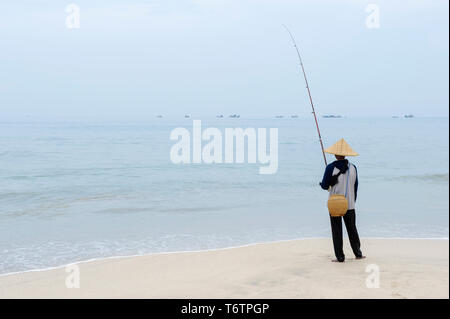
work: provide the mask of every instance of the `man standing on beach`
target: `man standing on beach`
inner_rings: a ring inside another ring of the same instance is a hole
[[[345,156],[356,156],[358,155],[347,143],[343,138],[324,151],[335,155],[336,161],[330,164],[326,167],[322,182],[320,184],[324,190],[329,190],[330,196],[336,194],[342,194],[346,193],[346,189],[348,189],[347,193],[348,209],[343,217],[345,224],[352,249],[357,259],[361,259],[365,258],[360,249],[360,240],[356,226],[355,203],[357,197],[358,183],[358,179],[356,166],[348,162]],[[342,217],[336,217],[330,216],[333,242],[336,259],[332,262],[345,262],[345,255],[343,251]]]

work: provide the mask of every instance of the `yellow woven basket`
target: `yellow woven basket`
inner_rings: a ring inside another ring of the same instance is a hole
[[[335,194],[330,196],[328,201],[327,204],[330,216],[334,217],[338,217],[343,216],[345,215],[348,209],[348,201],[344,195],[339,194]]]

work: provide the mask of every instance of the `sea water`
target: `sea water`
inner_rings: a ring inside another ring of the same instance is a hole
[[[269,241],[330,236],[329,216],[326,208],[327,192],[319,188],[324,166],[313,118],[286,119],[222,119],[199,117],[203,127],[232,128],[278,128],[278,172],[272,175],[260,175],[256,164],[173,164],[170,159],[170,149],[175,142],[169,140],[170,132],[177,127],[192,128],[192,119],[178,118],[158,118],[133,122],[60,121],[56,122],[0,122],[0,274],[51,267],[96,258],[153,253],[222,248]],[[442,238],[448,238],[449,180],[449,133],[448,118],[343,118],[320,120],[324,142],[327,146],[344,137],[361,156],[350,159],[358,168],[360,186],[356,205],[357,223],[361,237]]]

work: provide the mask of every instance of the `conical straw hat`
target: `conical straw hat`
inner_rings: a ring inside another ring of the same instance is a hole
[[[337,142],[333,145],[326,149],[325,150],[326,153],[343,156],[358,156],[359,154],[352,149],[346,141],[342,138]]]

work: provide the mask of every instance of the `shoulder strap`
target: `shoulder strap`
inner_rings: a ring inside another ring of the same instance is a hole
[[[348,188],[349,180],[351,165],[349,161],[349,163],[347,177],[346,189],[345,193],[345,197],[347,198],[348,192]]]

